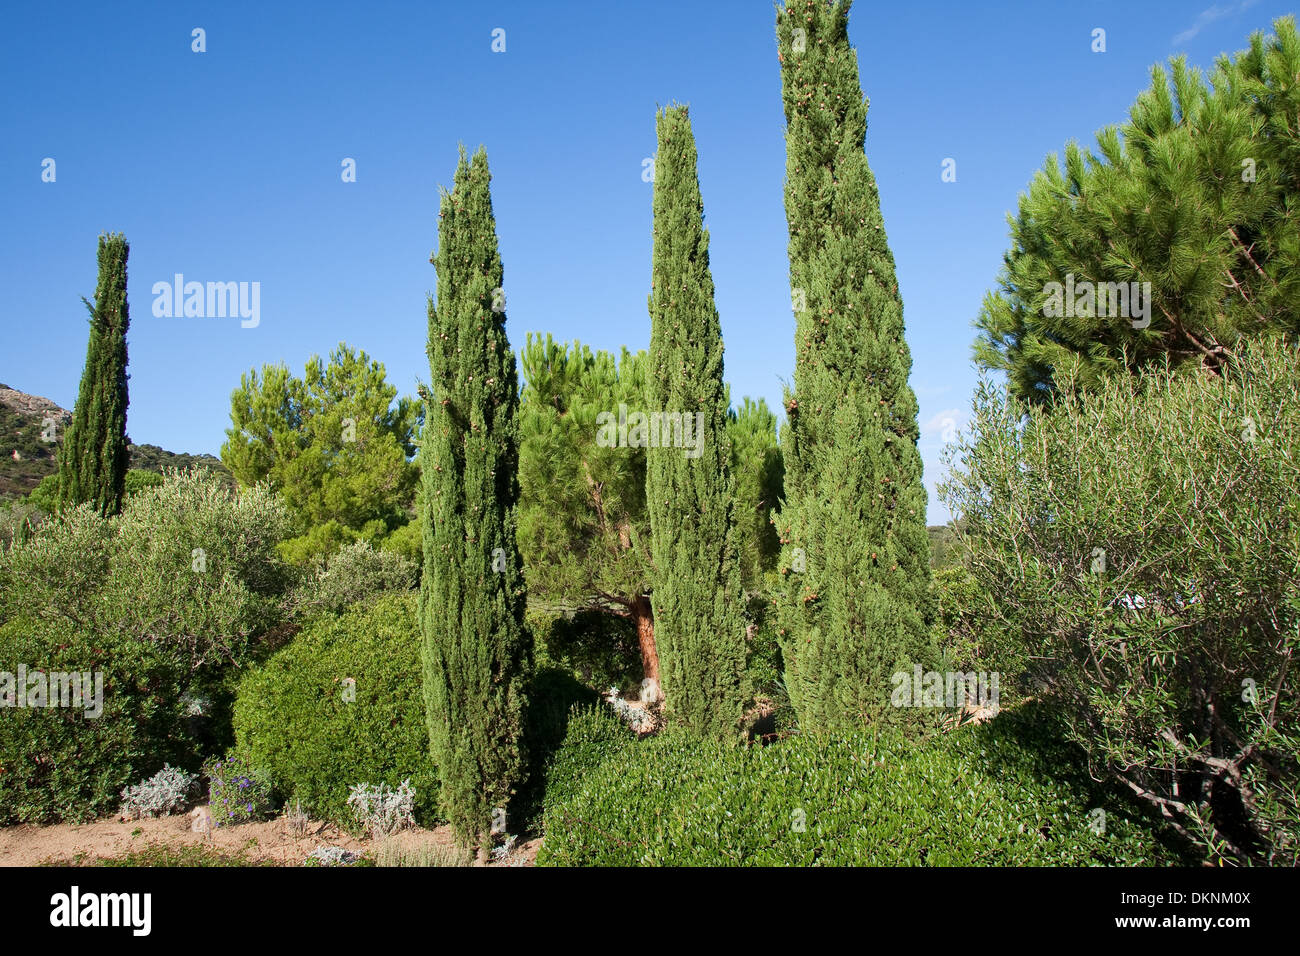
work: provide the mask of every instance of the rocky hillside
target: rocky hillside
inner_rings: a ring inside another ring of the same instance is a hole
[[[57,471],[57,450],[72,413],[46,398],[24,393],[0,383],[0,498],[27,495],[44,477]],[[159,472],[165,467],[185,467],[196,464],[207,466],[223,474],[229,474],[218,459],[209,455],[176,454],[153,445],[131,445],[130,468]]]

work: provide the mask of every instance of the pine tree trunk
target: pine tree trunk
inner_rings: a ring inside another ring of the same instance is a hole
[[[654,622],[650,599],[644,594],[636,597],[630,606],[630,610],[636,625],[638,639],[643,668],[643,680],[653,680],[658,688],[660,679],[659,660],[655,641]]]

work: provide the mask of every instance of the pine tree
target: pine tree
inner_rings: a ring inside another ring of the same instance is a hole
[[[431,378],[420,454],[424,566],[419,603],[424,655],[424,686],[432,752],[441,779],[441,806],[461,839],[484,850],[498,807],[504,811],[522,776],[524,691],[532,661],[532,647],[523,620],[527,594],[516,540],[518,387],[515,360],[506,336],[502,269],[489,190],[490,174],[484,149],[468,160],[462,147],[451,193],[442,192],[438,249],[433,261],[437,274],[437,299],[429,302],[428,354]]]
[[[787,582],[775,600],[788,690],[803,729],[817,731],[903,717],[888,707],[894,674],[935,660],[928,629],[933,616],[916,400],[908,382],[910,363],[893,258],[885,239],[877,186],[864,155],[867,103],[861,92],[856,54],[846,36],[850,3],[798,0],[777,11],[777,28],[787,132],[786,204],[793,308],[796,313],[796,361],[793,393],[786,393],[787,422],[782,439],[785,467],[785,502],[775,519],[784,546],[780,569]]]
[[[122,234],[101,235],[98,244],[98,281],[94,305],[83,298],[90,315],[90,333],[86,360],[71,423],[65,434],[59,460],[59,502],[65,506],[89,502],[103,515],[113,515],[120,512],[129,462],[126,423],[128,400],[127,350],[126,337],[129,325],[127,294],[127,264],[129,245]]]
[[[1021,197],[997,292],[987,295],[977,322],[982,334],[974,347],[978,364],[1006,372],[1012,394],[1032,403],[1052,403],[1062,387],[1092,389],[1107,375],[1190,361],[1216,371],[1225,367],[1243,337],[1300,331],[1300,129],[1295,119],[1300,110],[1300,42],[1293,18],[1277,20],[1275,37],[1253,36],[1249,51],[1219,59],[1209,84],[1180,57],[1152,69],[1150,86],[1138,96],[1124,125],[1099,131],[1096,154],[1071,141],[1061,163],[1052,155]]]
[[[777,441],[777,418],[761,397],[756,403],[750,397],[743,397],[742,404],[730,412],[728,428],[731,445],[731,469],[735,482],[737,552],[741,565],[742,581],[748,594],[762,591],[764,574],[775,569],[781,543],[769,516],[781,497],[783,485],[783,465],[781,451]]]
[[[696,165],[696,149],[686,106],[671,106],[657,114],[658,150],[655,166],[650,371],[647,380],[648,411],[647,492],[654,564],[652,597],[665,706],[671,720],[706,736],[724,737],[737,730],[745,702],[745,632],[740,575],[733,532],[734,497],[729,462],[727,389],[723,381],[723,346],[708,256],[708,234],[702,223],[703,210]],[[683,425],[679,433],[668,426],[675,416]],[[694,447],[686,440],[687,427],[693,433]]]
[[[650,599],[650,537],[646,503],[646,448],[601,442],[598,421],[602,413],[613,413],[621,406],[637,409],[645,399],[646,352],[622,349],[620,357],[573,342],[571,346],[528,333],[520,358],[525,379],[520,408],[520,499],[518,533],[530,598],[572,611],[589,610],[631,617],[636,629],[644,678],[658,686],[660,674]]]

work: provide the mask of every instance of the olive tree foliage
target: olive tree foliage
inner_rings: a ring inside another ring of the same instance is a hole
[[[987,613],[1020,642],[1006,657],[1027,684],[1056,704],[1069,736],[1085,750],[1093,775],[1106,774],[1158,809],[1176,829],[1215,858],[1295,864],[1300,848],[1300,699],[1295,660],[1300,627],[1300,482],[1300,361],[1294,344],[1265,339],[1243,347],[1217,374],[1190,365],[1101,380],[1090,394],[1064,388],[1055,411],[1013,397],[985,381],[977,391],[971,429],[949,452],[952,471],[940,494],[964,524],[968,566],[987,602]]]
[[[21,618],[67,624],[86,634],[115,634],[148,641],[168,653],[182,673],[208,672],[246,660],[255,640],[280,624],[284,615],[284,595],[297,576],[280,558],[276,547],[293,529],[287,508],[262,484],[236,493],[210,471],[195,469],[168,472],[162,483],[128,498],[119,517],[104,517],[91,503],[67,508],[0,553],[0,622]]]

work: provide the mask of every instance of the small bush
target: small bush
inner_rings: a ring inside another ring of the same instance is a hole
[[[1089,790],[1086,780],[1021,739],[1027,724],[1004,715],[991,723],[916,743],[859,734],[796,737],[765,747],[738,747],[704,741],[674,730],[636,742],[611,714],[588,710],[571,718],[570,737],[553,763],[539,865],[921,865],[964,866],[1017,865],[1149,865],[1176,861],[1122,796]],[[1105,829],[1095,826],[1097,808],[1105,811]]]
[[[396,790],[383,783],[375,786],[365,783],[358,784],[352,787],[347,802],[353,812],[356,823],[377,841],[398,831],[414,826],[413,807],[415,794],[408,778]]]
[[[187,808],[191,793],[197,780],[197,776],[164,764],[164,768],[152,777],[122,791],[122,805],[119,813],[131,820],[156,817],[181,812]]]
[[[317,846],[304,861],[305,866],[347,866],[357,862],[360,858],[359,854],[341,847],[331,846]]]
[[[319,610],[339,612],[352,604],[373,598],[387,592],[409,590],[415,585],[417,573],[415,562],[395,552],[374,549],[364,540],[343,547],[326,560],[318,563],[294,597],[295,608],[303,613]]]
[[[209,780],[209,805],[214,824],[218,827],[265,819],[273,808],[270,786],[263,771],[254,768],[254,762],[248,754],[234,751],[221,758],[216,758],[205,763],[202,771]]]
[[[251,669],[240,683],[234,709],[235,739],[266,772],[278,796],[286,800],[297,798],[311,817],[346,825],[353,817],[347,803],[349,785],[358,780],[397,786],[407,778],[415,789],[414,818],[424,826],[437,822],[436,800],[438,777],[430,758],[415,607],[415,593],[388,595],[373,603],[318,617],[262,665]]]

